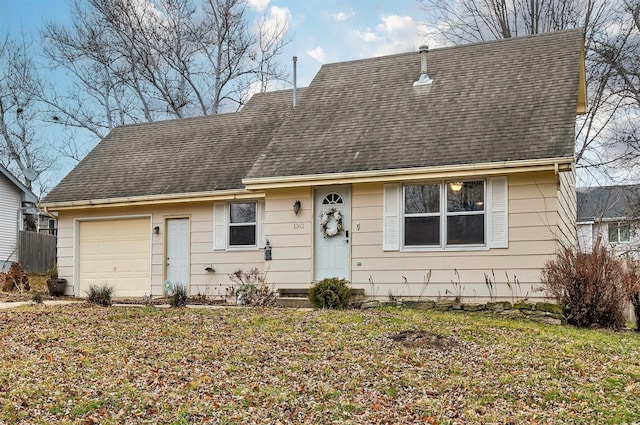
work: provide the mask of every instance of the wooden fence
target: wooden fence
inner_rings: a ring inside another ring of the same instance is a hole
[[[45,273],[48,267],[56,262],[56,236],[47,234],[27,231],[20,231],[19,250],[19,259],[24,269],[31,272],[40,273]]]

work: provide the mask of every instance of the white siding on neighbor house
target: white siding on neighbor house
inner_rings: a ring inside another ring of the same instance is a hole
[[[590,222],[585,223],[577,223],[578,244],[580,251],[584,252],[588,252],[592,251],[593,246],[594,242],[594,223]]]
[[[558,213],[559,217],[558,230],[558,240],[560,247],[564,247],[571,248],[575,246],[577,242],[577,230],[576,225],[577,211],[576,176],[575,169],[570,171],[562,172],[559,173],[558,203]]]
[[[597,221],[593,223],[592,230],[591,249],[597,242],[598,238],[601,238],[601,243],[610,248],[618,255],[623,256],[630,256],[637,259],[640,258],[640,227],[637,223],[631,222],[630,225],[631,231],[630,240],[627,242],[617,242],[609,240],[609,225],[620,222],[624,222],[624,220],[614,220],[610,221]]]
[[[18,212],[22,204],[22,192],[11,182],[4,175],[0,174],[0,269],[4,266],[5,261],[9,262],[17,260],[17,240]]]
[[[78,244],[75,240],[74,218],[81,220],[93,218],[112,218],[151,214],[151,228],[157,226],[161,229],[159,234],[151,233],[151,291],[154,296],[163,294],[162,285],[165,278],[165,256],[166,220],[172,218],[189,218],[190,222],[190,293],[194,295],[199,293],[212,296],[224,296],[226,289],[231,282],[228,275],[238,269],[247,270],[256,267],[262,271],[264,266],[263,250],[257,248],[237,250],[213,251],[213,202],[201,202],[170,205],[91,209],[71,212],[60,211],[58,233],[58,267],[60,277],[68,279],[69,283],[66,293],[73,294],[74,277],[75,253]],[[215,272],[206,271],[207,266],[213,268]]]

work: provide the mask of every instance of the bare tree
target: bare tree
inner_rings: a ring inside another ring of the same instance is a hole
[[[601,65],[612,69],[611,74],[607,82],[607,88],[615,97],[618,102],[615,125],[616,131],[612,133],[605,145],[608,154],[606,158],[619,168],[629,169],[630,163],[637,167],[640,162],[640,7],[640,0],[624,0],[617,19],[617,24],[595,41],[593,48]]]
[[[193,0],[73,0],[71,27],[48,22],[42,32],[44,52],[53,67],[65,70],[70,77],[70,84],[46,98],[50,121],[82,129],[100,138],[118,124],[213,114],[242,107],[252,89],[266,90],[268,81],[285,81],[286,75],[276,60],[287,42],[285,35],[287,22],[277,23],[277,28],[252,25],[248,17],[246,0],[205,0],[199,5]]]
[[[48,168],[51,164],[46,144],[36,136],[36,131],[40,113],[38,100],[41,96],[42,90],[42,84],[36,68],[28,53],[29,46],[23,42],[19,43],[5,35],[0,40],[0,163],[22,180],[29,189],[34,189],[34,183],[40,174]]]
[[[602,38],[608,38],[622,16],[622,2],[616,0],[418,0],[423,6],[431,23],[436,23],[437,32],[429,35],[441,37],[448,43],[455,44],[513,37],[574,28],[583,28],[585,37],[589,110],[587,114],[578,120],[576,155],[579,165],[585,169],[610,165],[611,161],[603,158],[601,141],[614,136],[622,102],[620,91],[612,87],[612,81],[616,79],[617,72],[615,62],[602,60]],[[616,55],[625,54],[627,47],[619,43],[614,47]],[[628,2],[639,0],[624,0]]]

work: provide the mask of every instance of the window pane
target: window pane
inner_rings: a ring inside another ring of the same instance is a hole
[[[439,217],[405,217],[404,238],[404,243],[406,246],[427,245],[440,245],[440,221]]]
[[[622,242],[629,242],[630,240],[630,228],[628,224],[620,224],[619,227],[619,241]]]
[[[447,245],[468,244],[484,244],[484,239],[485,235],[484,228],[484,214],[480,214],[474,215],[451,216],[447,217]]]
[[[424,213],[435,213],[439,212],[440,196],[439,185],[415,185],[411,186],[405,186],[405,214]]]
[[[256,202],[250,203],[236,203],[230,204],[230,215],[231,223],[256,223]]]
[[[477,211],[484,211],[484,181],[473,181],[471,182],[452,182],[447,184],[447,211],[450,212]]]
[[[238,245],[256,245],[256,225],[247,225],[245,226],[233,226],[229,227],[229,243],[231,246]]]
[[[618,237],[618,223],[609,223],[608,226],[608,238],[609,242],[619,242]]]

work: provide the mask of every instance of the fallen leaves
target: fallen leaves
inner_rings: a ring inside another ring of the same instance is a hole
[[[640,415],[640,409],[634,400],[640,390],[640,344],[636,334],[578,330],[520,322],[499,321],[479,316],[407,310],[372,310],[335,312],[274,309],[212,309],[104,308],[74,305],[56,308],[37,306],[0,312],[0,334],[4,335],[0,351],[0,422],[15,423],[129,424],[144,423],[308,423],[313,424],[350,423],[554,423],[630,421]],[[616,359],[610,363],[602,362],[603,357]]]

